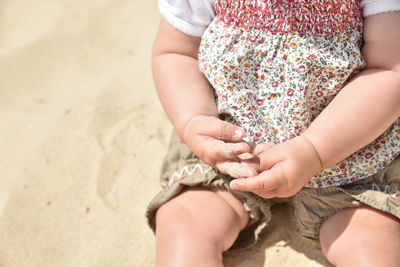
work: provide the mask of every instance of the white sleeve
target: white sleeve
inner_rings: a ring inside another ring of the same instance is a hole
[[[361,6],[363,9],[363,13],[364,17],[375,15],[381,13],[393,11],[400,11],[400,0],[362,0],[361,2]]]
[[[175,28],[180,31],[186,34],[199,37],[202,35],[215,16],[214,5],[215,7],[215,0],[158,0],[158,4],[160,12],[166,21]]]

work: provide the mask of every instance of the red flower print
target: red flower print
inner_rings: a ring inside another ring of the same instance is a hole
[[[322,97],[324,95],[322,91],[317,91],[316,94],[318,97]]]
[[[365,158],[367,159],[371,159],[369,158],[373,157],[373,153],[369,152],[365,154]]]
[[[275,80],[272,84],[273,89],[274,88],[278,87],[279,83],[276,81]]]
[[[264,104],[264,99],[257,99],[256,101],[258,106],[259,105],[260,106]]]
[[[295,132],[297,133],[301,133],[302,131],[302,127],[298,125],[297,124],[294,128]]]
[[[312,54],[308,56],[308,59],[310,60],[314,60],[318,57],[316,55]]]
[[[381,148],[381,145],[380,144],[377,144],[373,147],[377,150]]]
[[[302,65],[298,67],[297,71],[300,73],[304,73],[306,70],[306,66],[304,65]]]
[[[239,74],[235,72],[235,73],[232,74],[232,76],[234,79],[238,79],[239,78]]]
[[[290,102],[286,101],[284,103],[284,108],[288,108],[289,107],[289,103]]]
[[[228,99],[227,95],[223,95],[222,98],[222,100],[226,102]]]
[[[293,89],[289,89],[287,92],[287,95],[291,97],[292,96],[294,95],[294,90]]]
[[[254,117],[254,116],[251,112],[250,113],[249,112],[247,116],[249,119],[253,119]]]
[[[236,111],[237,109],[238,111],[238,107],[236,106],[231,107]]]

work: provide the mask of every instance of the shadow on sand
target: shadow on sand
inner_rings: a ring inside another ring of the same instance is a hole
[[[268,266],[279,267],[294,266],[298,257],[291,259],[290,254],[286,251],[282,252],[289,254],[284,256],[280,254],[279,259],[288,259],[283,262],[279,262],[271,257],[275,254],[282,253],[279,249],[289,247],[296,252],[303,255],[308,259],[310,264],[305,266],[333,266],[324,257],[319,247],[316,247],[314,243],[303,238],[296,232],[297,226],[293,218],[294,208],[288,204],[277,204],[272,207],[272,218],[267,231],[262,235],[259,243],[251,248],[233,253],[228,253],[224,258],[224,266],[229,267],[261,267]]]

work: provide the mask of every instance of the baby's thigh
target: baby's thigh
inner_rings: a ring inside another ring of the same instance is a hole
[[[328,260],[333,264],[339,266],[396,266],[400,260],[400,224],[399,219],[387,213],[375,209],[368,206],[357,207],[344,209],[336,213],[327,219],[322,225],[320,232],[320,240],[323,251]]]

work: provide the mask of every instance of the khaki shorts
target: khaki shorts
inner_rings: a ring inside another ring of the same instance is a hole
[[[313,241],[317,241],[320,227],[325,219],[342,209],[366,205],[387,212],[400,219],[400,156],[383,170],[376,174],[369,177],[344,186],[324,188],[304,188],[297,194],[287,199],[264,199],[252,193],[232,190],[229,187],[229,182],[232,178],[219,172],[205,164],[195,156],[176,134],[173,133],[168,153],[162,168],[161,183],[163,190],[157,194],[148,206],[147,213],[148,222],[151,228],[155,231],[155,216],[158,208],[165,203],[180,193],[185,186],[192,187],[199,186],[223,189],[231,192],[242,201],[245,208],[249,213],[250,220],[245,229],[241,231],[238,238],[230,250],[241,249],[251,246],[257,242],[262,232],[266,230],[271,217],[271,207],[276,203],[287,202],[294,206],[295,213],[293,216],[297,222],[299,235]]]

